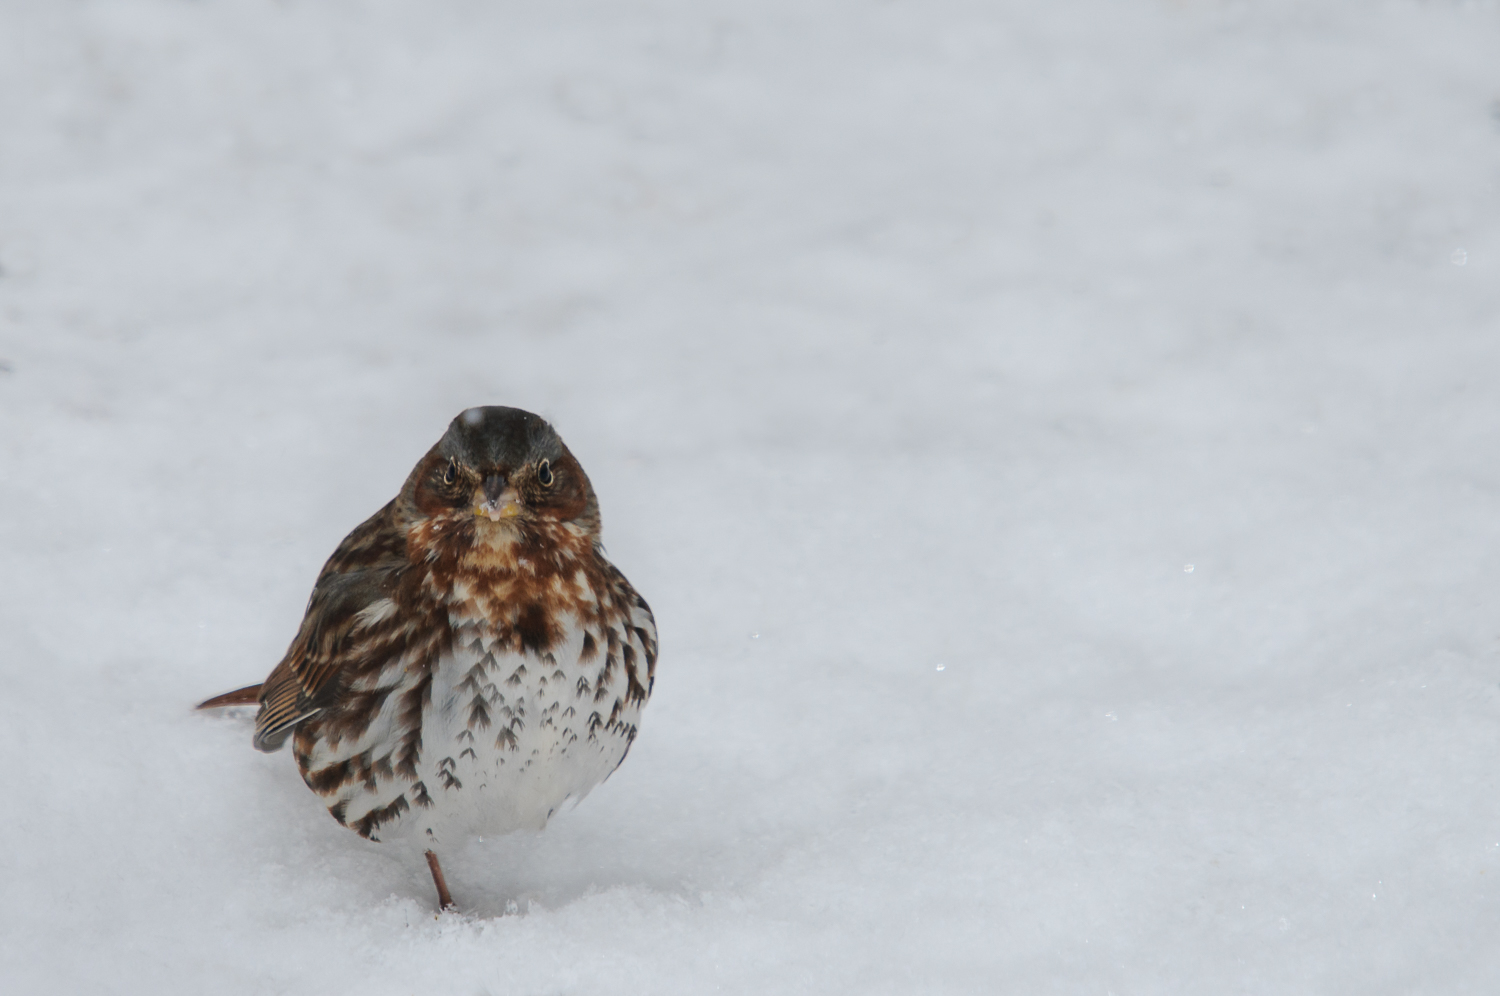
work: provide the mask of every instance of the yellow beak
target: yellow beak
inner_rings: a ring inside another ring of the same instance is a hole
[[[495,499],[483,502],[474,506],[473,512],[476,517],[486,517],[492,521],[498,521],[518,517],[522,514],[522,508],[514,492],[508,489]]]

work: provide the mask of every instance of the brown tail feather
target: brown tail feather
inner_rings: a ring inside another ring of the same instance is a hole
[[[258,704],[261,687],[259,683],[213,697],[199,704],[197,710],[237,706],[254,705]]]

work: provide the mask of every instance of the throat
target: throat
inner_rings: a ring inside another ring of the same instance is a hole
[[[460,564],[467,569],[515,571],[525,557],[524,549],[530,544],[524,543],[520,531],[512,523],[477,520],[472,542],[460,558]]]

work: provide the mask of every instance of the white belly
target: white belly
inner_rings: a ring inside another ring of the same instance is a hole
[[[541,829],[558,809],[577,802],[617,767],[633,742],[644,698],[631,699],[624,656],[644,661],[646,648],[629,625],[592,633],[575,620],[548,653],[497,648],[492,632],[478,624],[458,625],[454,649],[437,662],[422,713],[421,745],[414,778],[397,776],[349,785],[340,793],[347,801],[343,814],[347,823],[405,799],[370,837],[383,841],[405,841],[425,847],[474,835],[498,835],[525,828]],[[396,685],[402,690],[387,697],[388,708],[357,742],[343,742],[336,754],[354,755],[385,738],[397,719],[392,708],[420,676],[387,672],[378,679],[380,686]],[[318,759],[317,768],[336,760],[328,756]],[[587,635],[593,652],[585,661]]]

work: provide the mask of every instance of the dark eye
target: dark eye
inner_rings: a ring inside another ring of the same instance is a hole
[[[538,465],[537,476],[540,483],[545,487],[549,487],[553,484],[554,478],[550,466],[550,460],[543,459]]]
[[[443,476],[443,483],[446,485],[452,485],[456,479],[457,471],[456,461],[451,458]]]

